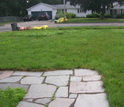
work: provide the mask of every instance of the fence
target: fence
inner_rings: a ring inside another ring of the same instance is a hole
[[[0,17],[0,23],[7,22],[15,22],[22,21],[24,19],[22,17],[14,16],[7,16],[5,17]]]

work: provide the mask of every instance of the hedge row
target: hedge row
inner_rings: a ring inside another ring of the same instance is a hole
[[[89,14],[85,17],[90,18],[100,18],[100,14],[96,13],[92,13],[94,14]],[[105,14],[105,16],[103,17],[107,18],[111,18],[111,15],[109,14]]]

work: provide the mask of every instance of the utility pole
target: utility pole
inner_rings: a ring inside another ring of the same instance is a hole
[[[65,22],[65,0],[63,0],[64,8],[64,24]]]

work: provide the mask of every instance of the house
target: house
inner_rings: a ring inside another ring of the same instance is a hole
[[[56,15],[57,10],[62,10],[63,12],[64,8],[64,5],[63,4],[55,5],[51,5],[44,3],[40,3],[38,4],[37,4],[27,9],[28,13],[28,15],[32,15],[36,17],[37,18],[38,18],[38,14],[43,11],[48,13],[50,17],[50,19],[54,19]],[[80,7],[79,5],[74,6],[69,4],[71,3],[69,2],[68,1],[65,5],[65,11],[67,12],[71,12],[75,14],[76,14],[77,17],[86,17],[87,14],[91,14],[91,11],[83,12],[83,11]]]
[[[106,10],[106,14],[110,14],[112,17],[116,17],[119,13],[120,14],[124,13],[124,5],[121,5],[116,2],[113,4],[113,8],[111,8],[108,10]]]

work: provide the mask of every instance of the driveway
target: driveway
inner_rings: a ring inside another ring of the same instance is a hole
[[[124,26],[124,23],[68,23],[62,24],[64,23],[60,24],[55,24],[54,22],[50,21],[32,21],[28,22],[21,22],[17,23],[19,27],[20,26],[25,26],[23,27],[29,26],[33,27],[34,26],[38,26],[47,25],[50,27],[48,28],[57,27],[63,27],[78,26]],[[5,24],[5,25],[0,27],[0,32],[9,31],[11,31],[11,24]]]

